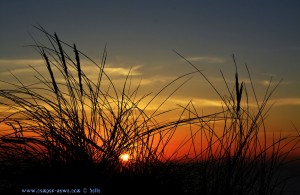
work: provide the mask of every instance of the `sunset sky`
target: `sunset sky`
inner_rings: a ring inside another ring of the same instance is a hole
[[[268,119],[268,128],[275,131],[292,132],[293,128],[292,123],[300,130],[300,1],[198,1],[194,0],[184,1],[175,0],[153,1],[80,1],[76,0],[52,1],[38,1],[28,0],[24,1],[6,0],[0,0],[0,74],[1,80],[10,80],[8,69],[21,77],[22,81],[29,81],[34,75],[27,65],[42,66],[43,62],[40,56],[33,48],[23,46],[34,44],[29,34],[38,40],[43,40],[43,35],[31,26],[41,24],[50,34],[56,32],[61,39],[69,43],[76,43],[77,48],[93,59],[100,61],[103,49],[107,43],[108,56],[107,63],[107,71],[117,83],[123,81],[131,65],[133,81],[138,81],[142,78],[141,94],[152,91],[156,92],[173,79],[184,74],[195,70],[172,51],[174,49],[188,59],[203,72],[220,91],[223,96],[227,93],[219,71],[222,70],[232,88],[235,69],[231,55],[235,55],[241,78],[250,89],[249,80],[245,67],[245,63],[249,67],[258,95],[262,99],[271,75],[275,83],[282,79],[282,83],[272,97],[270,103],[275,102]],[[194,74],[192,79],[176,93],[172,97],[172,101],[168,102],[167,106],[183,105],[191,100],[204,112],[207,113],[221,109],[221,101],[216,94],[203,79],[199,74]],[[92,75],[93,71],[86,66],[86,71]],[[168,96],[167,92],[161,96]]]

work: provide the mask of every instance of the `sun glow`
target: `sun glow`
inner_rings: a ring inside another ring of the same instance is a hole
[[[119,158],[120,158],[120,160],[124,162],[128,162],[130,159],[130,155],[128,153],[125,153],[121,154]]]

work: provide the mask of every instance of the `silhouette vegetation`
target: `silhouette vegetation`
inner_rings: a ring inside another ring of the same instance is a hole
[[[271,107],[268,102],[280,82],[272,87],[272,77],[261,101],[257,96],[248,66],[246,66],[250,83],[241,82],[238,72],[238,67],[233,55],[235,70],[234,85],[230,86],[223,73],[221,73],[228,95],[223,95],[206,76],[205,74],[178,52],[174,50],[189,66],[191,72],[178,77],[163,87],[155,94],[139,94],[140,85],[132,88],[130,70],[122,86],[116,86],[115,82],[106,72],[107,51],[104,49],[101,62],[97,63],[82,52],[77,49],[75,44],[71,45],[59,39],[57,34],[51,35],[41,26],[34,27],[47,38],[48,46],[34,40],[33,48],[42,56],[47,74],[31,66],[36,75],[36,83],[24,84],[21,79],[11,73],[16,82],[0,81],[9,87],[0,90],[1,120],[0,138],[1,180],[10,184],[1,187],[3,191],[14,189],[18,192],[23,188],[72,188],[99,187],[104,195],[126,192],[133,194],[141,194],[140,188],[150,193],[163,194],[167,193],[186,194],[271,194],[284,192],[286,179],[280,176],[280,167],[287,163],[289,155],[299,147],[299,136],[274,137],[271,143],[267,141],[267,131],[264,122]],[[205,79],[222,101],[222,111],[202,116],[191,100],[189,104],[166,110],[159,110],[176,91],[190,81],[191,75],[199,75]],[[182,127],[188,127],[191,136],[175,149],[173,155],[166,157],[165,150],[177,130]],[[165,91],[172,86],[176,86],[154,111],[147,111],[148,107]],[[82,58],[88,60],[97,74],[97,79],[92,79],[86,74]],[[160,122],[159,118],[176,110],[181,108],[181,113],[176,120]],[[179,158],[176,154],[185,145],[190,145],[189,153]],[[120,155],[126,152],[131,157],[127,162],[120,161]],[[250,97],[254,97],[256,109],[250,107]],[[222,124],[222,130],[216,130],[215,126],[217,122]]]

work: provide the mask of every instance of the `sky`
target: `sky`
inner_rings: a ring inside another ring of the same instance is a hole
[[[122,83],[131,66],[134,81],[142,80],[141,93],[156,92],[169,82],[181,75],[195,70],[173,52],[175,50],[189,60],[204,73],[223,95],[228,94],[219,70],[223,72],[232,88],[235,69],[231,54],[235,55],[241,79],[250,87],[245,64],[247,64],[258,95],[262,99],[271,76],[275,84],[282,79],[282,83],[271,98],[271,103],[275,103],[269,115],[268,121],[269,129],[291,133],[293,129],[293,124],[300,129],[300,34],[300,1],[198,1],[194,0],[136,1],[83,1],[75,0],[33,1],[0,0],[0,71],[1,79],[10,79],[9,70],[22,77],[22,79],[29,82],[33,75],[27,65],[42,66],[42,59],[34,49],[24,46],[34,44],[31,35],[37,40],[43,40],[43,35],[32,26],[41,25],[52,35],[55,31],[61,39],[69,43],[76,43],[77,48],[93,59],[100,61],[104,47],[107,45],[108,56],[107,63],[107,72],[118,82]],[[198,74],[194,74],[192,79],[175,93],[166,106],[183,105],[191,100],[205,113],[213,112],[221,109],[220,99],[203,78]],[[87,68],[86,71],[93,75],[93,70]],[[161,95],[167,97],[168,91]]]

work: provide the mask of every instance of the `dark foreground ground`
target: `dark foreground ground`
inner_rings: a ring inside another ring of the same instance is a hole
[[[131,173],[129,174],[126,172],[116,173],[108,171],[103,171],[103,168],[99,167],[89,166],[88,167],[79,165],[70,167],[71,166],[56,166],[55,168],[36,165],[28,167],[16,167],[12,166],[8,163],[1,163],[0,182],[0,194],[39,194],[43,193],[54,194],[130,194],[184,194],[180,181],[180,177],[170,175],[174,173],[162,174],[164,171],[162,167],[156,169],[151,173],[140,174],[135,175]],[[159,172],[161,174],[154,174],[155,171]]]
[[[114,174],[110,172],[103,172],[100,167],[95,167],[83,168],[79,165],[76,167],[67,167],[65,166],[53,168],[36,165],[28,167],[24,167],[20,168],[12,166],[8,163],[1,163],[0,190],[0,194],[34,194],[38,193],[59,194],[196,194],[192,188],[196,188],[197,184],[191,184],[191,180],[186,180],[185,176],[193,172],[190,168],[185,168],[171,172],[168,166],[168,171],[164,173],[164,167],[161,167],[155,170],[150,174],[128,175],[127,173],[121,174]],[[281,171],[281,178],[287,178],[286,184],[282,194],[292,195],[296,195],[300,194],[300,163],[293,163],[285,166]]]
[[[285,190],[283,194],[290,195],[300,195],[300,166],[299,162],[297,163],[290,164],[286,166],[282,169],[282,178],[287,178],[288,180],[287,179]]]

